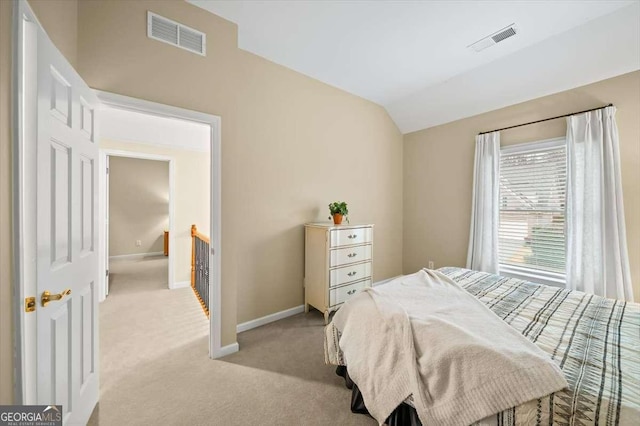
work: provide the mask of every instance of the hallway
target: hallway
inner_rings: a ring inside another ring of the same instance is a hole
[[[196,341],[201,342],[202,360],[208,360],[208,342],[209,323],[191,287],[172,290],[167,289],[167,258],[163,256],[155,256],[141,259],[112,261],[110,267],[110,292],[106,301],[100,304],[100,403],[102,410],[118,410],[118,407],[110,407],[109,402],[143,365],[149,366],[155,360],[178,348]]]

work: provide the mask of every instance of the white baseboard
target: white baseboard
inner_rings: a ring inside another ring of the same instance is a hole
[[[239,333],[255,328],[259,327],[278,320],[298,314],[304,312],[304,305],[300,305],[292,308],[271,314],[266,316],[242,323],[237,325],[237,333]]]
[[[225,346],[221,348],[216,352],[213,355],[213,359],[215,359],[223,357],[234,353],[239,351],[239,345],[237,342],[230,345]]]
[[[183,281],[179,282],[175,282],[171,285],[168,287],[171,289],[176,289],[189,287],[191,286],[191,282],[189,281]]]
[[[165,254],[162,252],[152,252],[150,253],[144,253],[132,254],[120,255],[110,256],[108,259],[113,260],[138,259],[148,257],[161,256]]]

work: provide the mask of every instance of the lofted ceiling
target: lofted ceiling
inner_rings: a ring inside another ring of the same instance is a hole
[[[404,134],[640,69],[640,0],[472,1],[317,1],[251,1],[187,0],[191,3],[237,24],[239,47],[277,63],[384,106]],[[518,34],[480,52],[474,51],[467,46],[513,23]]]

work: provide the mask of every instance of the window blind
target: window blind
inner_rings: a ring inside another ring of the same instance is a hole
[[[565,274],[565,202],[567,169],[566,162],[566,149],[563,143],[555,146],[523,151],[513,151],[501,152],[500,167],[500,214],[499,237],[499,260],[501,267],[505,266],[545,273]]]

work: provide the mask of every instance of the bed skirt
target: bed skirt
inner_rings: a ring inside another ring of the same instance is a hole
[[[385,422],[386,425],[391,426],[422,426],[422,424],[418,417],[416,410],[411,406],[403,402],[392,412]],[[354,413],[370,415],[364,403],[362,395],[357,386],[349,376],[346,366],[337,366],[336,370],[336,374],[344,378],[346,387],[352,390],[351,405],[351,411]]]

